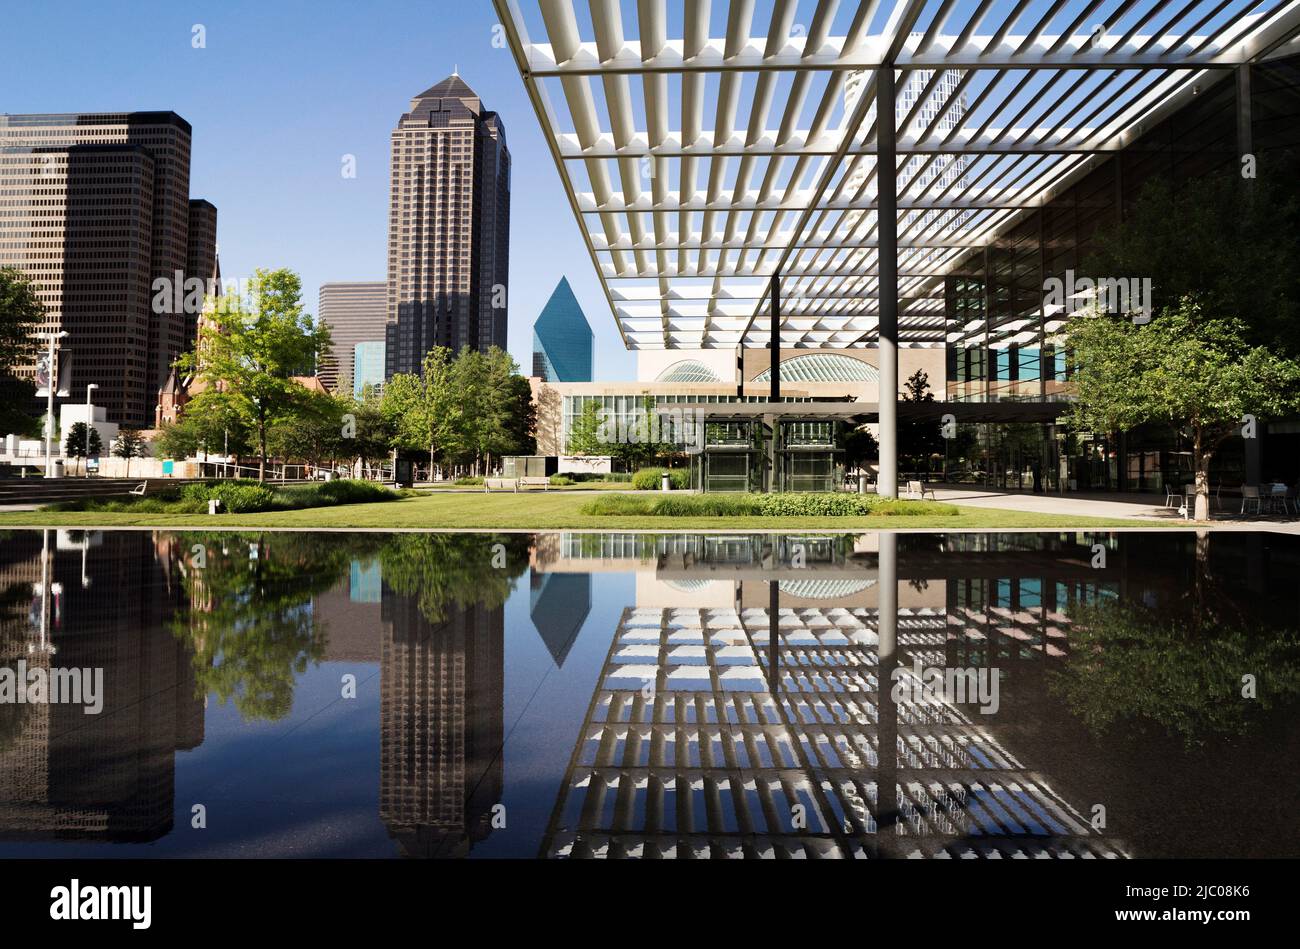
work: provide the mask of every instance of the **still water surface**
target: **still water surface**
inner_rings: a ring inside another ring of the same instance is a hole
[[[1299,856],[1300,538],[1269,534],[1187,532],[849,535],[247,533],[47,530],[7,532],[0,541],[0,670],[102,670],[102,712],[89,716],[82,705],[0,701],[0,857],[687,857]],[[964,693],[920,687],[932,670],[961,672]]]

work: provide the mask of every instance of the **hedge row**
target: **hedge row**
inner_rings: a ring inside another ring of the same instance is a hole
[[[661,477],[666,470],[669,475],[671,487],[675,490],[684,490],[690,488],[690,472],[686,469],[666,469],[658,467],[638,469],[633,475],[631,481],[634,490],[659,490],[661,486]]]
[[[841,517],[864,516],[954,515],[959,511],[952,505],[931,502],[885,499],[870,495],[825,493],[775,493],[771,494],[711,494],[653,498],[628,495],[609,495],[591,500],[580,510],[583,514],[600,516],[727,517],[761,516],[768,517]]]

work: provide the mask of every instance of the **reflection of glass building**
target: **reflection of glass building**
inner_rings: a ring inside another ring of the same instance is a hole
[[[590,382],[593,378],[594,336],[585,315],[566,278],[562,277],[534,324],[533,343],[533,375],[545,381],[556,382]]]
[[[533,569],[530,573],[530,618],[551,655],[557,667],[562,667],[569,650],[576,639],[591,607],[591,575],[586,573],[544,573]]]
[[[503,740],[504,612],[502,607],[448,605],[446,619],[434,623],[422,613],[418,596],[397,594],[385,585],[382,604],[380,817],[407,857],[461,857],[491,832],[492,808],[500,802],[504,781],[500,750]]]

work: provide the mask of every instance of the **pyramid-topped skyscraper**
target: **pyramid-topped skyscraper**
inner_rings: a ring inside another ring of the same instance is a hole
[[[587,319],[566,278],[562,277],[534,324],[533,345],[533,375],[548,382],[593,382],[593,352],[594,336]]]
[[[510,183],[511,161],[499,115],[484,109],[479,96],[455,73],[416,96],[392,133],[392,141],[385,376],[419,371],[426,353],[435,346],[485,351],[491,346],[506,347]]]

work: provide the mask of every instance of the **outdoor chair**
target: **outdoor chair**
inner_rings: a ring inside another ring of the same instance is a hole
[[[935,495],[934,491],[922,482],[918,480],[912,480],[907,482],[906,497],[924,500],[927,493],[931,499],[935,499]]]
[[[1256,514],[1262,513],[1262,504],[1259,486],[1243,485],[1241,489],[1242,502],[1241,507],[1240,514],[1246,514],[1248,505],[1254,504]]]
[[[1270,486],[1267,498],[1269,512],[1277,509],[1284,514],[1289,513],[1291,502],[1287,485],[1279,483],[1275,483]]]
[[[1186,503],[1185,489],[1183,486],[1166,483],[1166,495],[1165,508],[1175,507],[1173,503],[1176,499],[1178,503],[1176,506],[1180,507]]]

